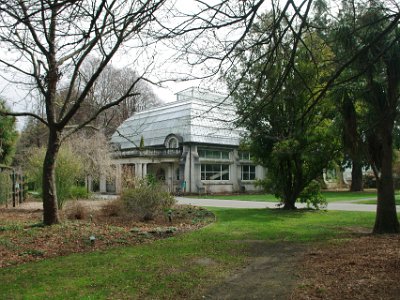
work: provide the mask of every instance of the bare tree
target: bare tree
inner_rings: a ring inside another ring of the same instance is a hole
[[[144,46],[144,38],[149,25],[156,18],[155,12],[161,9],[165,1],[161,0],[142,1],[100,0],[83,1],[75,0],[0,0],[0,41],[2,49],[9,49],[8,55],[0,58],[0,63],[8,69],[27,77],[32,87],[43,99],[45,106],[45,116],[41,116],[30,112],[11,113],[15,116],[33,116],[47,126],[49,135],[47,145],[47,150],[43,167],[43,193],[44,223],[48,225],[59,223],[55,182],[55,162],[61,143],[69,135],[90,123],[99,115],[106,110],[137,94],[134,88],[142,78],[141,76],[129,84],[119,97],[101,106],[90,114],[70,130],[67,126],[84,105],[95,83],[111,60],[128,41],[133,39],[137,47]],[[92,55],[96,55],[99,59],[89,78],[83,77],[82,66]],[[62,91],[65,96],[61,98],[56,95]]]
[[[111,150],[106,137],[102,131],[90,132],[80,131],[69,138],[67,142],[68,143],[73,146],[74,152],[80,158],[83,163],[83,173],[87,180],[93,180],[91,179],[99,180],[102,175],[108,175],[112,177],[114,170],[112,167],[112,162],[110,154]]]
[[[156,105],[161,102],[153,92],[150,84],[140,79],[134,87],[134,95],[126,98],[117,105],[101,113],[94,122],[93,125],[105,132],[106,136],[110,136],[121,123],[136,112]],[[131,83],[137,81],[139,77],[138,73],[128,66],[121,69],[116,68],[109,64],[103,71],[93,86],[87,102],[87,109],[90,111],[96,111],[101,107],[122,97],[126,90],[130,87]],[[97,58],[86,63],[83,69],[84,78],[91,78],[98,62]],[[79,120],[85,117],[77,114],[74,118],[76,123],[80,124]]]

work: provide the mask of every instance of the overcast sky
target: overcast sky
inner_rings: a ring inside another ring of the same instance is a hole
[[[184,37],[181,40],[160,42],[149,46],[145,53],[141,53],[141,59],[132,59],[132,57],[137,57],[137,51],[144,51],[140,49],[129,50],[129,46],[124,49],[119,55],[113,58],[112,65],[118,68],[129,67],[141,74],[142,70],[147,69],[145,76],[153,82],[163,85],[163,88],[154,86],[154,91],[163,102],[175,101],[175,93],[190,87],[199,87],[213,89],[223,93],[224,91],[224,84],[219,81],[217,77],[209,77],[205,79],[188,80],[191,76],[199,78],[210,74],[214,61],[207,64],[197,64],[189,66],[182,60],[178,60],[178,52],[172,48],[178,48],[180,43],[184,43]],[[8,104],[13,111],[25,111],[30,110],[32,105],[35,101],[31,97],[28,92],[23,86],[10,83],[5,80],[1,76],[13,76],[5,73],[0,74],[0,96],[6,99]],[[192,0],[175,0],[177,1],[166,2],[174,6],[180,11],[189,14],[196,11],[197,7]],[[213,34],[217,36],[222,40],[227,36],[234,39],[234,33],[224,28],[219,30],[214,30]],[[4,57],[8,55],[14,55],[7,48],[0,52],[0,57]],[[168,22],[182,22],[182,17],[178,21],[173,18],[167,17]],[[207,5],[221,0],[207,0]],[[23,121],[18,122],[18,128],[21,129]],[[207,40],[204,39],[200,42],[207,46]],[[210,44],[210,47],[217,47],[222,45]]]

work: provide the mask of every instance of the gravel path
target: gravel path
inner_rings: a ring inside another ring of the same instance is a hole
[[[277,203],[275,202],[248,201],[230,200],[201,199],[196,198],[176,197],[179,204],[189,204],[197,206],[219,207],[224,208],[277,208]],[[327,209],[329,210],[352,211],[365,211],[376,212],[376,205],[364,204],[357,204],[349,202],[332,202],[334,203],[329,203]],[[307,206],[302,203],[296,203],[297,208],[303,208]],[[400,206],[397,206],[397,211],[400,211]]]
[[[181,197],[176,197],[178,204],[182,204],[198,206],[228,208],[276,208],[278,207],[276,202],[249,201],[229,200],[204,199]],[[376,205],[364,204],[357,204],[352,201],[347,202],[337,202],[329,203],[327,209],[329,210],[352,211],[363,211],[376,212]],[[99,199],[80,201],[89,208],[95,210],[108,201],[116,198],[118,196],[112,195],[100,195]],[[27,209],[34,210],[43,208],[42,202],[36,201],[31,202],[25,202],[16,208],[19,209]],[[302,203],[298,203],[295,205],[299,208],[303,208],[307,206]],[[397,211],[400,211],[400,206],[397,206]],[[72,201],[68,203],[73,203]]]

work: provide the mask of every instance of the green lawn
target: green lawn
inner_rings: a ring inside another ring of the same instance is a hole
[[[191,196],[194,198],[212,199],[227,200],[254,201],[277,202],[280,201],[271,194],[238,194],[236,195],[211,195]],[[332,192],[321,192],[326,198],[328,202],[348,201],[357,200],[370,200],[370,198],[376,197],[376,192],[348,192],[344,191],[336,192]]]
[[[275,210],[237,209],[211,209],[217,214],[217,222],[198,231],[143,245],[131,247],[121,247],[106,251],[70,255],[22,265],[0,269],[0,294],[2,299],[160,299],[196,299],[201,298],[201,292],[210,285],[214,285],[225,276],[244,264],[248,254],[245,244],[237,241],[248,240],[307,242],[346,238],[349,235],[340,228],[352,226],[372,228],[375,214],[362,212],[312,211],[299,210],[294,212]],[[211,259],[213,263],[206,266],[197,261],[201,258]]]
[[[364,200],[357,202],[357,204],[375,204],[378,202],[375,200]],[[396,195],[396,200],[395,198],[396,205],[400,205],[400,195]]]

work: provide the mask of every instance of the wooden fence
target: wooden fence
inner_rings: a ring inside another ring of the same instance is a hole
[[[25,189],[24,178],[22,172],[18,171],[14,168],[2,165],[0,165],[0,205],[5,205],[6,207],[10,206],[15,207],[25,201],[25,196],[24,187]]]

